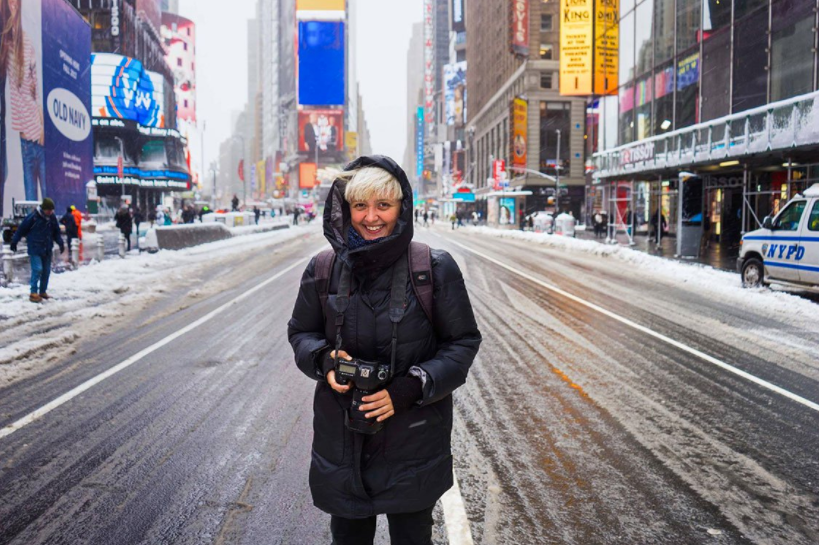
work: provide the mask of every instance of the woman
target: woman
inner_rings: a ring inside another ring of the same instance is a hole
[[[7,24],[9,30],[8,35],[4,35],[4,41],[9,38],[9,64],[7,76],[9,83],[9,99],[12,122],[11,127],[20,134],[23,168],[24,187],[26,200],[38,200],[38,184],[42,197],[47,195],[45,175],[44,128],[42,102],[38,77],[37,54],[32,41],[26,32],[22,29],[20,0],[8,0],[10,18]]]
[[[346,172],[332,185],[324,213],[324,233],[336,255],[327,281],[317,277],[317,258],[312,259],[304,273],[288,333],[298,367],[311,379],[317,380],[314,403],[314,436],[309,480],[315,506],[330,514],[333,538],[336,545],[372,543],[377,514],[387,514],[392,544],[431,545],[432,512],[434,504],[453,484],[450,442],[452,423],[452,392],[464,383],[481,341],[461,273],[453,258],[444,251],[431,250],[433,298],[430,321],[409,279],[392,292],[393,275],[403,267],[413,234],[412,190],[404,172],[389,157],[361,157],[346,167]],[[336,381],[335,356],[338,292],[349,281],[349,300],[341,321],[339,358],[394,363],[393,379],[385,387],[365,397],[360,408],[368,422],[384,423],[383,430],[368,436],[347,429],[352,387]],[[390,306],[396,296],[403,297],[405,314],[396,327],[397,346],[393,360]],[[417,283],[423,274],[412,271]]]

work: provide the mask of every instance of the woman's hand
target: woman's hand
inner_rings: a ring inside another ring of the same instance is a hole
[[[345,394],[351,389],[353,383],[349,383],[346,385],[341,385],[336,382],[335,377],[335,370],[331,369],[326,375],[326,379],[331,388],[338,393]],[[353,359],[345,351],[341,350],[338,353],[339,358],[349,361]],[[335,349],[329,353],[331,358],[335,358]]]
[[[393,403],[388,390],[382,390],[374,394],[361,398],[365,403],[358,408],[362,411],[371,411],[364,415],[368,419],[378,416],[377,421],[381,422],[395,414]]]

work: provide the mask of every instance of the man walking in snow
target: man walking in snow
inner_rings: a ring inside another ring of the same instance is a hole
[[[30,302],[39,303],[50,298],[47,292],[48,283],[50,274],[53,244],[56,242],[60,248],[61,253],[65,252],[65,247],[61,236],[59,224],[54,214],[54,202],[49,198],[44,198],[41,205],[24,219],[15,233],[10,246],[12,252],[16,252],[18,244],[24,236],[27,242],[27,252],[29,256],[31,272],[30,283]]]

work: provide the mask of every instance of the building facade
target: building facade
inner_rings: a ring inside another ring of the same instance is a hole
[[[816,0],[645,0],[621,2],[618,94],[595,102],[588,122],[595,168],[590,208],[608,210],[615,230],[645,232],[657,218],[667,218],[667,233],[678,237],[678,254],[687,255],[701,251],[695,239],[705,244],[718,243],[728,252],[736,253],[742,233],[759,227],[765,215],[776,213],[791,196],[819,179],[819,139],[817,95]]]
[[[176,103],[173,73],[167,64],[161,34],[161,14],[158,0],[73,0],[73,4],[89,23],[92,31],[92,122],[94,137],[94,177],[103,209],[118,209],[123,195],[130,196],[131,202],[144,210],[154,207],[174,193],[191,190],[191,180],[185,152],[186,142],[177,129]]]
[[[468,178],[477,198],[477,210],[490,224],[510,227],[519,225],[523,217],[537,211],[558,209],[581,217],[585,192],[584,156],[585,98],[560,97],[558,89],[559,22],[557,2],[536,0],[497,1],[487,0],[469,0],[466,7],[468,84]]]

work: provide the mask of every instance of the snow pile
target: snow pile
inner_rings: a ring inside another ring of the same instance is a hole
[[[48,291],[54,298],[39,305],[28,302],[29,289],[27,284],[15,283],[0,292],[0,384],[18,378],[18,373],[12,363],[30,366],[25,360],[30,357],[34,362],[53,354],[52,349],[63,350],[79,339],[95,333],[104,334],[105,327],[110,327],[112,321],[125,315],[127,310],[145,305],[160,294],[180,286],[197,282],[198,270],[219,259],[255,251],[305,235],[308,228],[295,228],[243,236],[176,251],[163,250],[153,254],[130,253],[125,259],[107,259],[101,263],[94,261],[78,270],[51,275]]]
[[[819,321],[819,306],[807,299],[782,291],[764,288],[756,289],[743,288],[738,274],[713,268],[699,263],[685,263],[649,254],[623,246],[602,244],[592,240],[584,240],[556,235],[481,227],[468,227],[460,232],[502,238],[515,239],[573,253],[581,253],[614,260],[633,267],[634,273],[649,277],[653,280],[670,284],[678,288],[709,294],[726,304],[749,309],[761,314],[772,314],[792,324],[807,327]]]

